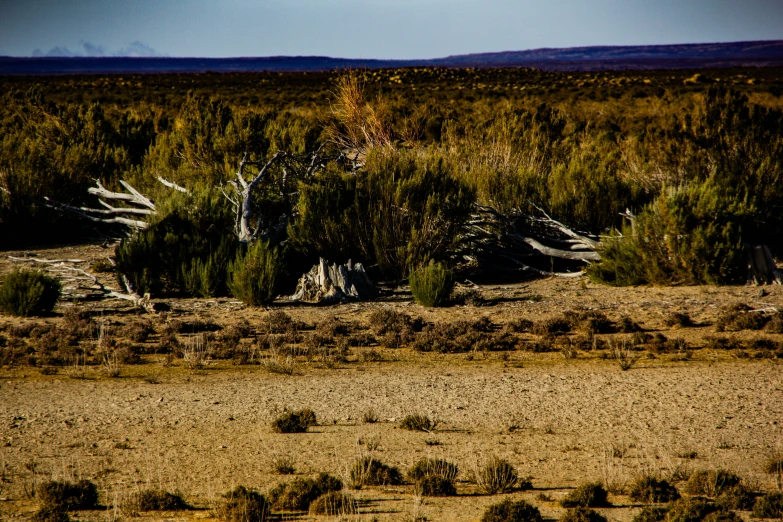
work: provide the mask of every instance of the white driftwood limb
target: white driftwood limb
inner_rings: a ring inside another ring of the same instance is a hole
[[[190,194],[190,192],[185,188],[173,182],[167,180],[160,176],[158,176],[157,179],[160,183],[169,188],[176,190],[185,194]]]
[[[82,263],[86,260],[73,259],[75,260],[55,260],[40,258],[24,258],[8,256],[9,259],[19,262],[33,262],[47,265],[50,272],[54,272],[62,282],[65,278],[66,282],[77,281],[89,281],[93,286],[86,288],[78,284],[64,287],[66,289],[75,289],[90,290],[108,298],[114,298],[131,302],[136,306],[144,309],[150,313],[157,312],[155,305],[152,301],[149,292],[143,296],[139,296],[132,288],[127,278],[123,275],[121,276],[127,293],[122,293],[107,287],[97,279],[97,277],[85,270],[66,264],[69,263]],[[79,276],[64,278],[58,274],[63,273],[79,274]]]
[[[600,261],[600,256],[597,252],[591,251],[571,251],[556,249],[545,245],[530,237],[525,237],[523,241],[542,254],[547,256],[586,262],[595,261]]]

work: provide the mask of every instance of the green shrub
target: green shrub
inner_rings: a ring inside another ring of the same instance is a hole
[[[670,503],[667,522],[700,522],[709,514],[713,512],[717,509],[713,504],[701,500],[685,499],[681,499]]]
[[[747,202],[731,195],[731,189],[712,179],[664,192],[638,215],[633,228],[625,228],[622,237],[605,240],[601,253],[602,260],[588,267],[586,271],[593,281],[619,286],[646,284],[718,284],[738,281],[744,277],[746,252],[744,247],[742,226],[753,211]]]
[[[714,498],[733,487],[740,485],[742,479],[737,475],[727,470],[719,469],[717,470],[700,470],[691,474],[685,487],[686,492],[693,495],[703,495]]]
[[[276,249],[261,241],[256,241],[248,247],[247,252],[238,254],[234,262],[229,264],[228,272],[229,276],[228,285],[233,295],[248,305],[258,306],[272,302],[277,295],[277,289],[282,271],[281,260]]]
[[[632,520],[632,522],[661,522],[665,521],[669,510],[668,507],[654,506],[645,506]]]
[[[331,491],[318,497],[310,504],[309,511],[309,515],[316,515],[339,516],[341,517],[359,514],[358,505],[356,499],[348,493],[341,491]]]
[[[454,286],[450,271],[441,264],[430,260],[430,263],[419,269],[412,272],[409,277],[410,287],[411,291],[416,302],[423,306],[430,307],[440,306],[447,302]]]
[[[453,481],[443,477],[435,475],[428,475],[418,480],[415,485],[415,492],[424,496],[456,496],[456,489]]]
[[[583,507],[577,507],[575,508],[569,509],[563,514],[559,520],[559,522],[607,522],[607,519],[595,510]]]
[[[21,316],[47,315],[52,312],[60,295],[61,285],[58,280],[38,271],[22,269],[13,271],[5,277],[0,288],[0,310],[12,315]]]
[[[174,511],[187,509],[191,508],[182,498],[180,494],[174,494],[158,489],[146,489],[133,494],[128,500],[122,509],[132,512],[161,511]]]
[[[361,259],[367,266],[376,266],[386,280],[399,281],[408,277],[409,267],[419,266],[431,259],[445,259],[457,248],[462,230],[474,202],[474,193],[453,175],[457,167],[439,153],[386,149],[370,151],[364,168],[355,175],[340,175],[328,172],[315,179],[310,186],[300,186],[296,221],[289,229],[292,245],[310,257],[329,255],[332,260]]]
[[[408,472],[408,476],[411,481],[415,482],[429,476],[438,476],[451,481],[455,480],[460,470],[457,465],[442,459],[421,458]]]
[[[372,486],[385,485],[398,485],[402,483],[402,476],[398,468],[387,465],[376,459],[369,456],[366,456],[357,460],[351,468],[350,473],[351,482],[353,486],[359,488],[366,485]]]
[[[87,480],[81,480],[76,483],[72,483],[67,481],[58,481],[50,480],[39,485],[37,492],[37,496],[43,505],[57,506],[68,511],[77,510],[86,510],[93,509],[97,506],[98,500],[98,493],[97,486],[93,483]]]
[[[600,507],[609,505],[607,498],[607,491],[598,483],[585,483],[570,492],[560,501],[560,505],[565,508],[586,507]]]
[[[522,500],[516,502],[506,498],[503,502],[489,506],[482,516],[481,522],[542,522],[543,519],[538,508]]]
[[[306,432],[309,427],[316,424],[316,417],[314,412],[309,409],[304,409],[295,412],[286,410],[272,422],[272,427],[273,431],[279,433],[301,433]]]
[[[425,415],[417,414],[409,414],[402,419],[399,426],[403,429],[413,431],[418,431],[431,432],[437,424],[437,422],[432,420]]]
[[[288,510],[307,510],[312,502],[322,495],[331,492],[342,490],[343,485],[340,480],[325,473],[321,473],[316,479],[308,479],[298,478],[286,483],[280,483],[269,492],[268,496],[270,503],[275,509]]]
[[[265,497],[254,490],[250,490],[241,485],[223,495],[223,500],[215,510],[215,516],[220,520],[226,522],[264,522],[269,519],[270,515],[269,505]]]
[[[783,492],[772,492],[760,496],[756,501],[753,507],[753,516],[757,518],[779,518],[783,516]]]
[[[648,475],[639,477],[630,487],[629,498],[634,502],[657,503],[663,503],[673,501],[680,498],[679,493],[675,487],[665,480],[660,480]]]
[[[507,492],[514,488],[519,478],[516,469],[507,461],[498,457],[493,455],[487,461],[484,465],[479,467],[475,473],[475,477],[477,484],[481,490],[488,494],[494,494],[500,492]]]
[[[134,289],[139,294],[150,293],[156,295],[180,292],[207,296],[224,295],[226,290],[226,268],[236,249],[237,240],[233,228],[233,217],[221,194],[215,190],[197,191],[191,196],[177,195],[158,203],[159,209],[150,224],[131,238],[123,240],[115,249],[116,272],[118,279],[125,275]]]

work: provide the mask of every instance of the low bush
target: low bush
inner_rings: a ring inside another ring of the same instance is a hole
[[[680,328],[690,327],[694,325],[692,318],[686,313],[680,312],[671,312],[665,317],[663,321],[666,326],[673,327],[682,327]]]
[[[583,507],[578,507],[569,509],[560,517],[559,522],[607,522],[606,518],[595,510]]]
[[[772,492],[760,496],[756,501],[753,507],[753,516],[757,518],[779,518],[783,517],[783,492]]]
[[[272,467],[275,472],[282,475],[289,475],[294,474],[296,470],[294,460],[291,456],[287,455],[283,455],[274,458],[272,463]]]
[[[676,488],[666,480],[660,480],[648,475],[638,478],[631,486],[629,492],[629,497],[633,502],[656,503],[665,503],[679,499],[680,495]]]
[[[645,506],[632,520],[632,522],[661,522],[665,521],[669,510],[668,507],[654,506]]]
[[[273,431],[279,433],[301,433],[306,432],[309,427],[316,424],[316,417],[314,412],[310,408],[297,411],[292,411],[286,410],[272,422],[272,427]]]
[[[506,492],[512,490],[517,483],[519,478],[516,469],[506,460],[493,455],[481,466],[475,472],[475,480],[480,489],[487,494],[494,494],[500,492]]]
[[[344,516],[355,515],[359,513],[358,504],[355,498],[348,493],[341,491],[332,491],[322,495],[317,498],[310,504],[309,511],[309,515],[322,515],[344,517]]]
[[[692,495],[703,495],[714,498],[733,487],[740,485],[742,479],[737,475],[727,470],[719,469],[717,470],[700,470],[691,474],[685,487],[685,491]]]
[[[410,273],[409,280],[411,292],[414,298],[418,304],[428,307],[434,307],[441,306],[447,302],[453,288],[453,280],[450,272],[443,264],[430,261],[430,263]]]
[[[743,518],[739,515],[733,511],[718,510],[713,512],[709,514],[704,517],[703,522],[743,522]]]
[[[435,475],[428,475],[417,481],[415,485],[415,492],[423,496],[456,496],[456,489],[453,481],[443,477]]]
[[[67,512],[61,506],[44,505],[30,517],[30,522],[70,522],[71,520]]]
[[[191,507],[182,498],[180,494],[173,494],[163,490],[155,489],[146,489],[132,495],[123,506],[123,511],[133,512],[160,511],[174,511],[188,509]]]
[[[432,420],[425,415],[417,414],[409,414],[402,419],[400,423],[400,428],[412,431],[418,431],[431,432],[437,424],[437,422]]]
[[[735,510],[746,511],[752,509],[756,498],[756,496],[752,490],[742,484],[738,484],[722,492],[716,499],[715,503],[722,511],[731,511]]]
[[[718,509],[712,504],[703,500],[691,499],[681,499],[670,503],[667,518],[667,522],[700,522],[708,515]]]
[[[33,270],[18,269],[13,271],[4,278],[0,287],[0,310],[11,315],[28,317],[46,315],[51,313],[59,298],[61,289],[61,285],[58,280],[41,272]]]
[[[534,327],[534,323],[528,319],[521,318],[510,321],[506,325],[506,330],[516,333],[528,333],[533,332]]]
[[[560,501],[560,505],[565,508],[586,507],[601,507],[610,505],[607,499],[607,492],[600,483],[585,483],[570,492]]]
[[[743,303],[737,303],[723,308],[715,324],[715,328],[717,332],[731,331],[754,330],[759,330],[763,329],[769,320],[769,316],[758,312],[753,312],[751,307]]]
[[[408,472],[408,476],[411,481],[415,482],[429,476],[437,476],[451,481],[455,480],[460,470],[457,465],[442,459],[421,458]]]
[[[522,500],[516,502],[506,498],[503,502],[489,506],[482,516],[481,522],[542,522],[543,519],[538,508]]]
[[[572,328],[572,324],[570,320],[564,316],[559,316],[547,319],[537,323],[534,328],[533,332],[538,335],[557,335],[569,333]]]
[[[357,460],[351,468],[350,473],[351,482],[354,487],[359,488],[366,485],[372,486],[383,485],[398,485],[402,483],[402,476],[398,468],[387,465],[376,459],[369,456],[366,456]]]
[[[236,259],[228,265],[228,286],[232,294],[246,304],[254,306],[258,306],[272,302],[277,295],[277,288],[282,272],[282,260],[278,254],[277,249],[262,241],[256,241],[248,247],[246,251],[238,253]]]
[[[58,506],[68,511],[93,509],[97,506],[98,500],[98,493],[97,486],[93,483],[87,480],[81,480],[75,483],[64,481],[58,481],[50,480],[39,485],[37,492],[37,496],[43,505]]]
[[[215,510],[215,516],[220,520],[224,522],[266,522],[270,517],[270,512],[269,505],[265,497],[252,489],[248,489],[243,486],[237,486],[236,488],[223,495],[223,501],[219,503]]]
[[[328,493],[342,490],[343,486],[342,481],[325,473],[321,473],[316,479],[297,478],[292,481],[284,483],[280,483],[268,493],[269,501],[273,508],[283,510],[307,510],[312,502],[322,495]]]

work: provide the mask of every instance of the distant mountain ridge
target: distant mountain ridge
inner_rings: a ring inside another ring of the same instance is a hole
[[[783,40],[719,43],[634,46],[599,46],[564,48],[553,48],[458,55],[434,59],[398,60],[335,58],[322,56],[292,56],[217,58],[118,57],[0,57],[0,75],[95,74],[128,73],[164,73],[253,72],[270,71],[285,72],[324,71],[349,68],[365,68],[369,69],[424,66],[465,68],[470,67],[528,67],[546,70],[570,71],[589,70],[628,70],[754,66],[783,66]]]

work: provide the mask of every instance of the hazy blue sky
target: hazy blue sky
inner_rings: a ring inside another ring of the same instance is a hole
[[[230,56],[315,55],[361,58],[425,58],[467,53],[552,47],[679,43],[783,39],[783,0],[352,0],[0,0],[0,55],[29,56],[37,49],[43,54],[68,51],[78,54],[119,54],[220,57]]]

